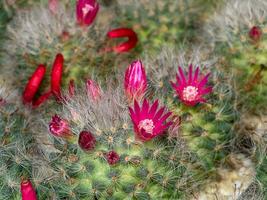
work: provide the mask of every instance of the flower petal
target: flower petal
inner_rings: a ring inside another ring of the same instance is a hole
[[[198,85],[199,88],[204,87],[202,86],[206,85],[207,81],[208,83],[208,78],[210,75],[210,73],[208,73],[200,82]]]

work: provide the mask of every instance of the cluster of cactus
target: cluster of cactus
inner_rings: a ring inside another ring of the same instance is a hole
[[[236,86],[237,93],[239,97],[239,103],[244,109],[260,113],[264,110],[266,111],[266,107],[264,102],[267,94],[267,90],[266,55],[266,32],[267,14],[266,16],[267,5],[265,1],[259,1],[256,3],[253,1],[247,1],[241,2],[232,0],[226,3],[220,12],[216,13],[205,28],[209,34],[209,41],[221,57],[225,66],[224,69],[238,76],[234,79]]]
[[[266,117],[267,78],[266,63],[266,44],[267,38],[266,34],[267,10],[267,3],[264,1],[254,1],[250,0],[242,1],[237,1],[233,0],[225,3],[222,9],[213,16],[208,24],[205,28],[209,34],[209,40],[211,45],[217,53],[221,56],[221,60],[224,66],[223,68],[229,75],[234,74],[233,84],[235,87],[237,102],[237,107],[242,118],[248,117],[251,118],[243,123],[238,124],[240,130],[237,138],[245,138],[251,143],[246,145],[251,151],[247,152],[258,165],[257,169],[257,177],[260,182],[260,186],[265,192],[263,199],[266,198],[266,174],[264,174],[264,168],[266,160],[266,122],[262,122]],[[250,130],[244,130],[243,126],[248,126]]]
[[[174,47],[178,45],[182,45],[185,41],[193,41],[196,36],[196,30],[205,19],[205,14],[220,1],[206,1],[178,0],[174,1],[170,0],[143,0],[139,1],[131,0],[125,1],[121,0],[117,0],[117,9],[120,15],[124,16],[123,20],[118,18],[117,23],[120,26],[128,26],[133,27],[136,32],[138,33],[140,41],[140,50],[147,52],[154,53],[160,51],[163,45]]]
[[[265,53],[267,10],[267,3],[261,0],[255,4],[253,0],[207,1],[197,1],[185,0],[171,1],[157,0],[126,1],[66,0],[14,1],[5,0],[0,5],[0,18],[3,28],[0,33],[2,43],[0,57],[0,109],[0,199],[44,200],[51,199],[111,199],[197,199],[201,200],[226,199],[266,199],[267,180],[266,175],[266,124],[253,115],[259,114],[263,120],[266,115],[265,99],[267,95]],[[205,27],[204,36],[199,34],[199,27],[206,17],[218,3],[220,11],[215,13]],[[176,52],[174,47],[186,40],[192,47]],[[250,193],[250,188],[254,187],[256,179],[260,181],[257,187],[261,194],[256,197]],[[116,45],[112,38],[128,38]],[[204,41],[198,48],[190,44],[196,41]],[[140,60],[135,60],[143,52],[147,54]],[[219,55],[219,59],[213,59],[212,51]],[[52,94],[56,100],[46,101]],[[251,128],[253,118],[256,125]],[[10,86],[16,87],[16,93]],[[161,49],[165,45],[169,48]],[[205,41],[207,35],[209,40]]]

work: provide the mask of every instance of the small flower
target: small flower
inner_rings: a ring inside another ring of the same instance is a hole
[[[116,46],[111,49],[106,49],[109,50],[107,51],[112,50],[118,53],[127,52],[136,46],[138,39],[137,35],[132,29],[128,28],[117,28],[119,29],[114,29],[108,32],[107,34],[108,38],[112,38],[110,39],[116,38],[120,38],[127,37],[128,39],[127,41],[120,44]]]
[[[256,42],[260,40],[262,35],[262,31],[260,27],[256,26],[254,26],[250,29],[249,34],[249,36],[252,40]]]
[[[202,96],[211,92],[212,91],[212,87],[206,87],[205,89],[205,85],[207,84],[210,73],[205,76],[201,81],[197,79],[199,79],[199,68],[197,67],[194,73],[194,75],[192,71],[192,65],[190,65],[189,68],[188,79],[186,79],[186,78],[183,71],[181,67],[179,65],[178,71],[179,69],[179,76],[177,73],[176,77],[177,83],[171,82],[173,88],[175,89],[179,99],[187,105],[189,106],[193,106],[201,102],[206,102],[206,101]]]
[[[137,99],[141,99],[144,95],[145,92],[147,88],[147,80],[145,70],[140,60],[136,60],[138,61],[134,61],[127,69],[125,73],[124,82],[124,86],[126,95],[130,100]]]
[[[35,190],[32,185],[32,183],[28,180],[22,180],[21,185],[21,190],[22,200],[37,200],[37,198]]]
[[[170,122],[166,122],[166,121],[170,116],[172,113],[171,112],[167,112],[167,113],[163,115],[165,108],[166,107],[163,107],[158,110],[158,100],[155,101],[151,107],[150,106],[147,100],[145,99],[141,108],[136,100],[134,103],[134,108],[129,107],[130,115],[131,118],[134,125],[134,128],[136,135],[137,138],[143,141],[147,141],[159,135],[163,134],[166,129],[170,126],[171,126],[173,122],[169,121]]]
[[[63,69],[64,58],[62,54],[57,54],[55,60],[53,64],[51,75],[51,92],[56,96],[57,100],[60,100],[61,98],[61,81],[62,77]]]
[[[68,122],[66,120],[62,119],[57,115],[54,115],[51,120],[49,124],[49,129],[52,134],[58,137],[60,137],[67,138],[71,136],[71,134]]]
[[[82,131],[79,135],[78,143],[81,149],[83,149],[85,151],[89,151],[94,149],[96,144],[96,140],[93,134],[87,131]]]
[[[99,85],[97,83],[90,79],[89,78],[86,82],[86,88],[88,97],[93,99],[95,101],[99,100],[99,99],[101,96],[101,91]]]
[[[94,20],[97,14],[99,9],[99,5],[96,0],[78,0],[76,4],[76,15],[77,21],[80,25],[84,26],[89,26]]]
[[[106,154],[105,155],[106,158],[109,164],[110,165],[114,165],[120,160],[120,156],[114,151],[111,151]]]

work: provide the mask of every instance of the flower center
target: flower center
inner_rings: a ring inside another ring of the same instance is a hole
[[[183,99],[190,102],[195,101],[198,94],[198,88],[197,88],[193,86],[187,86],[187,87],[183,89]]]
[[[155,128],[153,121],[150,119],[146,119],[141,121],[140,122],[138,126],[138,127],[140,130],[143,129],[148,133],[151,134],[153,133],[154,126]]]
[[[84,4],[86,5],[82,8],[83,15],[86,16],[89,11],[93,10],[94,7],[88,4]]]

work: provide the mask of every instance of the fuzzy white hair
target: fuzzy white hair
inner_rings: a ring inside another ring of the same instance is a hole
[[[32,55],[38,55],[41,47],[48,47],[52,45],[56,46],[59,42],[58,41],[63,32],[66,31],[71,35],[80,34],[81,36],[79,39],[81,44],[86,43],[90,37],[88,37],[87,33],[81,27],[77,25],[75,13],[75,7],[68,6],[60,2],[57,9],[57,13],[53,13],[49,10],[47,5],[43,5],[35,6],[29,9],[25,10],[19,10],[14,18],[11,22],[7,27],[7,35],[9,39],[5,44],[6,49],[12,54],[18,52],[23,51],[23,53],[28,53]],[[88,28],[90,36],[95,37],[99,40],[105,38],[106,30],[108,30],[107,21],[105,22],[101,19],[96,18],[95,23]],[[103,14],[105,18],[110,12],[106,11]],[[103,23],[105,24],[103,27]]]
[[[225,0],[224,7],[219,9],[210,19],[210,20],[204,28],[207,35],[207,39],[211,44],[217,42],[217,41],[222,42],[228,42],[230,46],[233,39],[234,39],[234,35],[238,33],[242,34],[243,33],[247,34],[249,29],[255,25],[265,27],[267,20],[267,2],[259,0]]]
[[[10,85],[4,77],[0,76],[0,100],[8,102],[13,102],[17,99],[18,93],[19,92],[15,90],[11,87],[10,86]]]
[[[40,49],[41,44],[45,44],[49,45],[66,29],[72,34],[76,31],[75,26],[75,12],[71,12],[65,8],[62,4],[60,4],[57,15],[52,14],[48,8],[44,6],[35,7],[29,10],[20,10],[15,17],[12,22],[8,25],[7,29],[8,35],[11,41],[6,44],[8,50],[15,53],[19,47],[26,53],[29,53],[35,55],[36,53],[36,49]]]
[[[193,47],[189,49],[180,48],[179,50],[172,48],[167,47],[163,47],[161,53],[156,56],[146,56],[144,60],[144,64],[147,69],[149,76],[151,79],[152,83],[155,88],[161,88],[163,83],[164,79],[173,80],[178,70],[178,66],[182,67],[186,71],[188,70],[188,66],[191,64],[195,67],[200,67],[201,71],[210,70],[216,64],[217,58],[210,58],[208,50],[199,46],[200,47]]]

